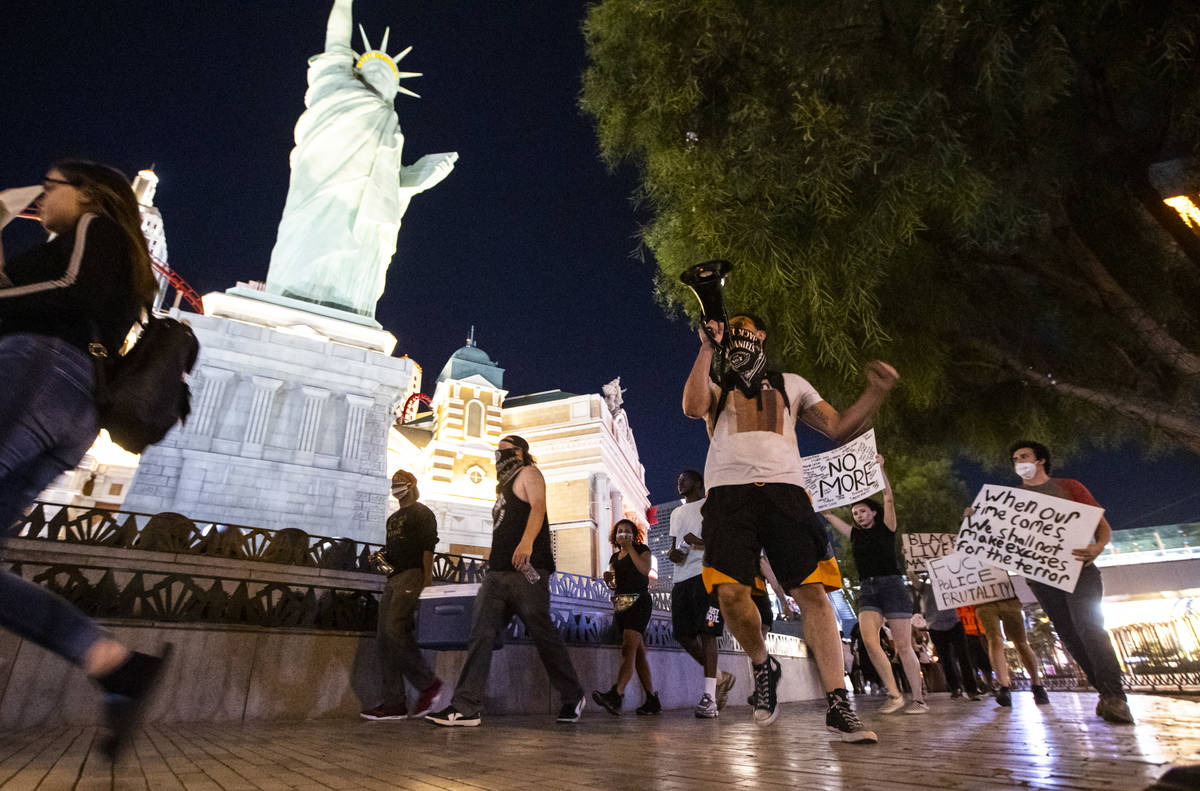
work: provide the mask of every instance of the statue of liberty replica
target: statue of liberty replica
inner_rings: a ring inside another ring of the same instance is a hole
[[[412,197],[444,180],[457,160],[457,153],[428,154],[409,167],[401,165],[403,138],[394,106],[397,91],[420,98],[399,84],[401,79],[421,75],[398,70],[398,63],[412,48],[391,57],[386,52],[390,28],[385,31],[378,50],[371,47],[361,26],[364,52],[360,55],[352,49],[352,0],[335,0],[327,23],[325,51],[309,59],[306,107],[295,128],[295,145],[290,158],[291,175],[286,202],[267,277],[267,293],[305,301],[374,319],[376,303],[383,293],[387,268],[395,252],[399,225]]]

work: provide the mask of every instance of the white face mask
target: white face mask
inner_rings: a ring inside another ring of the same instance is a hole
[[[1017,462],[1014,466],[1015,473],[1023,479],[1027,480],[1031,479],[1037,475],[1037,467],[1036,463],[1030,462]]]

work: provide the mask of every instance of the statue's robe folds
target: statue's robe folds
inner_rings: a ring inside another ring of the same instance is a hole
[[[285,207],[269,268],[267,292],[327,305],[371,317],[384,288],[387,268],[395,252],[398,229],[413,192],[400,184],[403,137],[392,101],[386,101],[355,76],[355,55],[349,47],[338,45],[310,59],[304,111],[295,128],[296,145],[291,154],[291,176]]]

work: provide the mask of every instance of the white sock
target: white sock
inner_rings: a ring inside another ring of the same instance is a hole
[[[716,678],[705,677],[705,693],[715,699],[716,695],[716,686],[717,682]]]

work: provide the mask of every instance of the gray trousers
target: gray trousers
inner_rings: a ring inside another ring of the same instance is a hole
[[[536,583],[530,583],[522,573],[514,571],[488,571],[476,596],[466,659],[458,680],[451,705],[465,715],[476,715],[482,711],[495,638],[505,628],[512,613],[520,617],[528,635],[535,645],[552,685],[558,692],[564,704],[579,701],[584,693],[567,652],[560,632],[550,616],[549,573],[539,569],[542,578]]]
[[[434,681],[435,675],[424,658],[416,643],[414,614],[417,606],[424,575],[423,569],[413,568],[396,574],[388,579],[380,600],[377,639],[380,655],[384,705],[402,707],[406,705],[405,679],[417,690],[424,690]]]
[[[1101,609],[1103,586],[1100,571],[1093,565],[1087,565],[1082,568],[1075,590],[1071,593],[1031,580],[1029,585],[1071,656],[1084,671],[1091,686],[1101,693],[1125,698],[1120,667],[1108,633],[1105,629]]]

